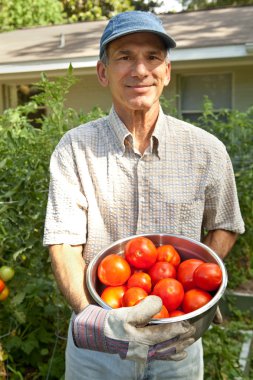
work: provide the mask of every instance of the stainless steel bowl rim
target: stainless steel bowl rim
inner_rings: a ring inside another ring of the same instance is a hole
[[[114,242],[96,254],[90,262],[87,269],[86,276],[86,283],[89,291],[94,300],[99,300],[99,305],[105,309],[109,310],[113,309],[105,303],[100,297],[100,296],[92,286],[90,281],[93,269],[97,262],[97,259],[106,251],[108,251],[114,247],[116,243],[119,244],[125,243],[125,242],[138,237],[148,237],[156,235],[162,238],[163,236],[166,237],[178,238],[198,245],[202,247],[210,253],[215,259],[219,265],[222,272],[222,283],[220,287],[214,296],[207,304],[200,308],[190,313],[185,314],[181,316],[169,318],[161,319],[152,319],[150,323],[156,324],[177,322],[178,321],[191,319],[196,317],[204,313],[213,307],[217,304],[224,293],[227,285],[228,278],[226,269],[224,264],[220,257],[208,246],[198,241],[191,238],[176,234],[158,233],[144,233],[146,234],[141,234],[129,236],[118,240]]]

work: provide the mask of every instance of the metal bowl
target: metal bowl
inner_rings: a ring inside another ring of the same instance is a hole
[[[105,309],[112,309],[100,297],[103,286],[100,282],[97,276],[97,272],[98,266],[102,259],[108,255],[114,253],[121,255],[124,255],[124,248],[127,242],[135,237],[144,236],[150,239],[157,247],[163,245],[170,244],[174,246],[181,256],[182,261],[191,258],[201,259],[206,262],[210,262],[218,264],[222,272],[222,283],[211,300],[207,304],[193,312],[178,317],[159,319],[152,319],[149,323],[154,324],[172,323],[185,320],[186,320],[196,327],[195,340],[199,339],[209,327],[212,322],[219,302],[226,289],[227,283],[227,274],[226,269],[222,261],[214,251],[202,243],[189,238],[177,235],[167,234],[144,234],[140,235],[135,235],[117,241],[98,253],[90,263],[87,269],[86,280],[88,289],[95,302]]]

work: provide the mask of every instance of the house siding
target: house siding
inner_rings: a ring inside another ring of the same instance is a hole
[[[180,77],[183,75],[204,75],[224,73],[228,73],[232,74],[232,108],[242,111],[246,111],[249,107],[253,105],[253,86],[252,65],[248,66],[241,65],[235,66],[212,67],[211,62],[209,67],[203,68],[198,67],[195,69],[192,68],[178,69],[175,64],[172,68],[171,82],[164,90],[164,96],[171,101],[171,106],[176,107],[180,110]],[[70,90],[66,100],[66,107],[72,107],[78,111],[89,112],[96,106],[100,107],[103,111],[108,111],[111,106],[112,100],[108,89],[102,87],[99,83],[95,71],[88,74],[74,71],[77,81]],[[18,104],[15,95],[15,87],[20,84],[29,84],[39,82],[40,75],[39,73],[35,76],[31,76],[27,78],[12,79],[0,81],[0,112],[2,113],[6,107],[14,107]],[[11,99],[3,99],[4,92],[3,90],[4,86],[10,88]],[[56,76],[51,75],[50,79],[54,80]]]
[[[71,88],[66,101],[66,106],[71,107],[77,110],[77,111],[82,110],[83,112],[87,112],[91,111],[94,107],[98,106],[103,110],[108,111],[110,108],[112,103],[110,93],[108,89],[101,86],[98,81],[96,74],[92,74],[84,76],[76,76],[78,82]]]
[[[249,107],[253,106],[253,68],[252,66],[250,67],[246,67],[236,68],[234,71],[234,108],[242,111],[246,111]]]

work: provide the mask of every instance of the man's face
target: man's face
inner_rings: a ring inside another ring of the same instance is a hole
[[[111,92],[115,109],[119,111],[146,111],[154,107],[159,107],[159,99],[164,87],[170,82],[170,65],[166,59],[166,52],[162,40],[154,34],[146,32],[144,33],[135,33],[124,36],[110,43],[107,49],[108,62],[105,66],[101,61],[98,64],[97,70],[100,83],[105,87],[109,87]]]

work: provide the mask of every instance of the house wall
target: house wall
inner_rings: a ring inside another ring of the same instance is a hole
[[[171,107],[179,107],[180,99],[180,76],[185,75],[198,75],[219,74],[230,73],[232,76],[232,108],[242,111],[246,111],[249,107],[253,105],[253,85],[252,66],[240,66],[236,67],[227,65],[223,67],[205,68],[177,69],[175,64],[175,68],[172,68],[172,74],[170,83],[164,90],[164,96],[171,101]],[[66,105],[79,110],[81,109],[86,112],[90,111],[94,106],[98,106],[104,110],[109,110],[111,106],[111,97],[109,91],[101,86],[98,82],[96,74],[91,74],[84,77],[84,76],[77,75],[78,81],[70,91],[67,100]]]
[[[0,84],[0,114],[2,113],[4,109],[3,100],[3,85]]]
[[[99,83],[96,74],[88,74],[90,75],[83,76],[77,75],[77,83],[71,88],[66,101],[66,106],[74,108],[79,111],[80,110],[87,112],[91,111],[93,108],[97,106],[106,111],[110,109],[111,105],[111,98],[109,90],[107,88],[103,88]]]
[[[253,106],[253,66],[249,67],[245,66],[241,68],[240,67],[235,69],[234,72],[234,89],[235,87],[234,96],[234,108],[236,108],[240,110],[246,110],[251,106]]]
[[[175,64],[172,67],[172,75],[170,84],[165,88],[164,93],[166,98],[172,100],[171,105],[180,108],[180,76],[185,75],[228,73],[232,73],[232,107],[239,110],[244,111],[253,105],[253,85],[252,66],[242,66],[236,65],[232,66],[226,65],[222,67],[207,67],[203,68],[199,65],[198,67],[186,68],[184,66],[176,67],[179,65]],[[79,111],[87,112],[91,111],[93,107],[98,106],[107,112],[111,106],[111,97],[108,89],[102,87],[98,82],[94,68],[88,73],[73,70],[78,82],[71,88],[66,101],[66,106],[74,108]],[[1,114],[6,107],[14,107],[17,105],[16,86],[20,84],[30,84],[39,81],[40,73],[36,75],[29,75],[20,79],[16,73],[15,78],[0,79],[0,110]],[[64,75],[63,71],[62,73],[50,73],[50,78],[53,79],[58,75]]]
[[[66,107],[71,107],[79,111],[88,112],[92,110],[96,106],[98,106],[104,110],[109,110],[111,105],[111,98],[108,89],[103,88],[99,83],[94,69],[94,73],[84,74],[80,75],[80,72],[74,74],[77,80],[77,81],[71,88],[66,99]],[[18,85],[30,84],[37,83],[40,79],[40,74],[35,75],[29,75],[19,78],[16,74],[15,78],[0,79],[0,113],[2,113],[5,108],[13,107],[17,107],[17,101],[16,90]],[[49,78],[51,80],[55,80],[57,76],[57,73],[50,73]],[[60,73],[61,76],[66,74],[67,71]]]

